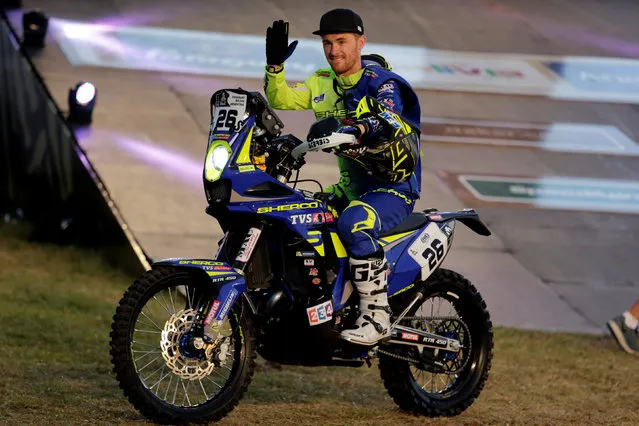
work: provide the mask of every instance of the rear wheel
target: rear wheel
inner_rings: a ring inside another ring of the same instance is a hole
[[[420,353],[416,346],[390,345],[381,348],[379,366],[382,379],[389,394],[401,409],[417,415],[424,415],[429,417],[458,415],[469,407],[479,395],[488,377],[492,359],[493,341],[492,324],[484,301],[474,286],[461,275],[449,270],[439,269],[425,282],[419,284],[425,297],[415,305],[400,324],[459,340],[462,346],[459,351],[453,352],[426,348]],[[393,306],[393,312],[403,312],[403,307]]]
[[[111,354],[116,378],[128,399],[142,414],[153,421],[161,423],[179,423],[183,422],[202,423],[219,420],[233,410],[247,389],[254,371],[256,346],[249,317],[242,309],[242,303],[236,303],[229,315],[229,325],[220,334],[216,344],[199,351],[192,345],[189,333],[195,320],[197,309],[213,297],[211,283],[197,278],[183,270],[163,268],[145,272],[130,287],[121,300],[113,320],[111,336]]]

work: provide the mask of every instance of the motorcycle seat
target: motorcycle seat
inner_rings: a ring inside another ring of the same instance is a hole
[[[396,226],[388,230],[382,231],[377,238],[381,238],[406,232],[412,231],[418,229],[428,222],[428,218],[425,214],[421,213],[411,213],[410,215]]]

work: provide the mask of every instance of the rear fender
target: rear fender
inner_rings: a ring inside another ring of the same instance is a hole
[[[152,264],[152,267],[170,266],[195,272],[201,276],[207,275],[211,283],[219,285],[219,291],[205,320],[205,325],[208,325],[215,321],[219,322],[225,319],[238,298],[242,294],[246,294],[246,283],[244,277],[226,262],[203,259],[170,258],[158,261]]]
[[[491,232],[485,224],[481,220],[476,210],[472,209],[465,209],[454,212],[441,212],[433,213],[426,215],[431,222],[445,222],[453,219],[462,223],[477,234],[484,236],[490,236]]]

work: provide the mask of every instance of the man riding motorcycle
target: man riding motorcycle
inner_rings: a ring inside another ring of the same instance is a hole
[[[412,212],[421,190],[421,165],[419,151],[420,108],[418,98],[408,82],[394,72],[381,55],[361,55],[366,39],[361,17],[350,9],[333,9],[321,17],[319,30],[312,33],[321,36],[325,55],[330,67],[319,69],[302,83],[290,88],[285,80],[284,63],[294,51],[298,41],[288,44],[288,23],[281,20],[273,22],[266,35],[266,50],[265,95],[273,108],[287,110],[313,109],[316,119],[335,117],[343,121],[337,132],[353,134],[358,143],[336,149],[341,179],[318,197],[339,209],[338,232],[349,254],[352,281],[360,296],[360,314],[353,328],[342,330],[342,338],[357,344],[371,345],[390,335],[390,309],[387,296],[389,267],[383,250],[376,240],[381,231],[393,228]]]

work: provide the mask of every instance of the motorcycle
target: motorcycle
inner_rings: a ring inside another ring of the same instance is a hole
[[[211,124],[203,171],[203,184],[207,202],[206,213],[217,219],[224,233],[213,259],[172,258],[160,260],[135,280],[122,297],[113,318],[110,351],[117,382],[132,405],[150,420],[164,423],[219,421],[234,409],[245,394],[254,373],[258,353],[266,361],[287,365],[353,367],[371,366],[376,358],[386,391],[402,410],[427,417],[459,415],[475,401],[485,384],[491,365],[493,345],[492,323],[484,300],[472,283],[458,273],[440,267],[451,248],[458,221],[481,236],[492,235],[473,208],[444,213],[433,209],[413,213],[394,228],[378,236],[389,263],[388,292],[391,309],[391,336],[372,346],[357,345],[340,338],[340,331],[357,320],[359,296],[351,282],[347,253],[337,232],[338,213],[308,190],[297,188],[300,168],[305,164],[304,153],[330,149],[355,142],[352,135],[332,132],[314,136],[314,126],[304,142],[290,134],[282,135],[283,124],[261,94],[240,89],[221,89],[211,96]]]

